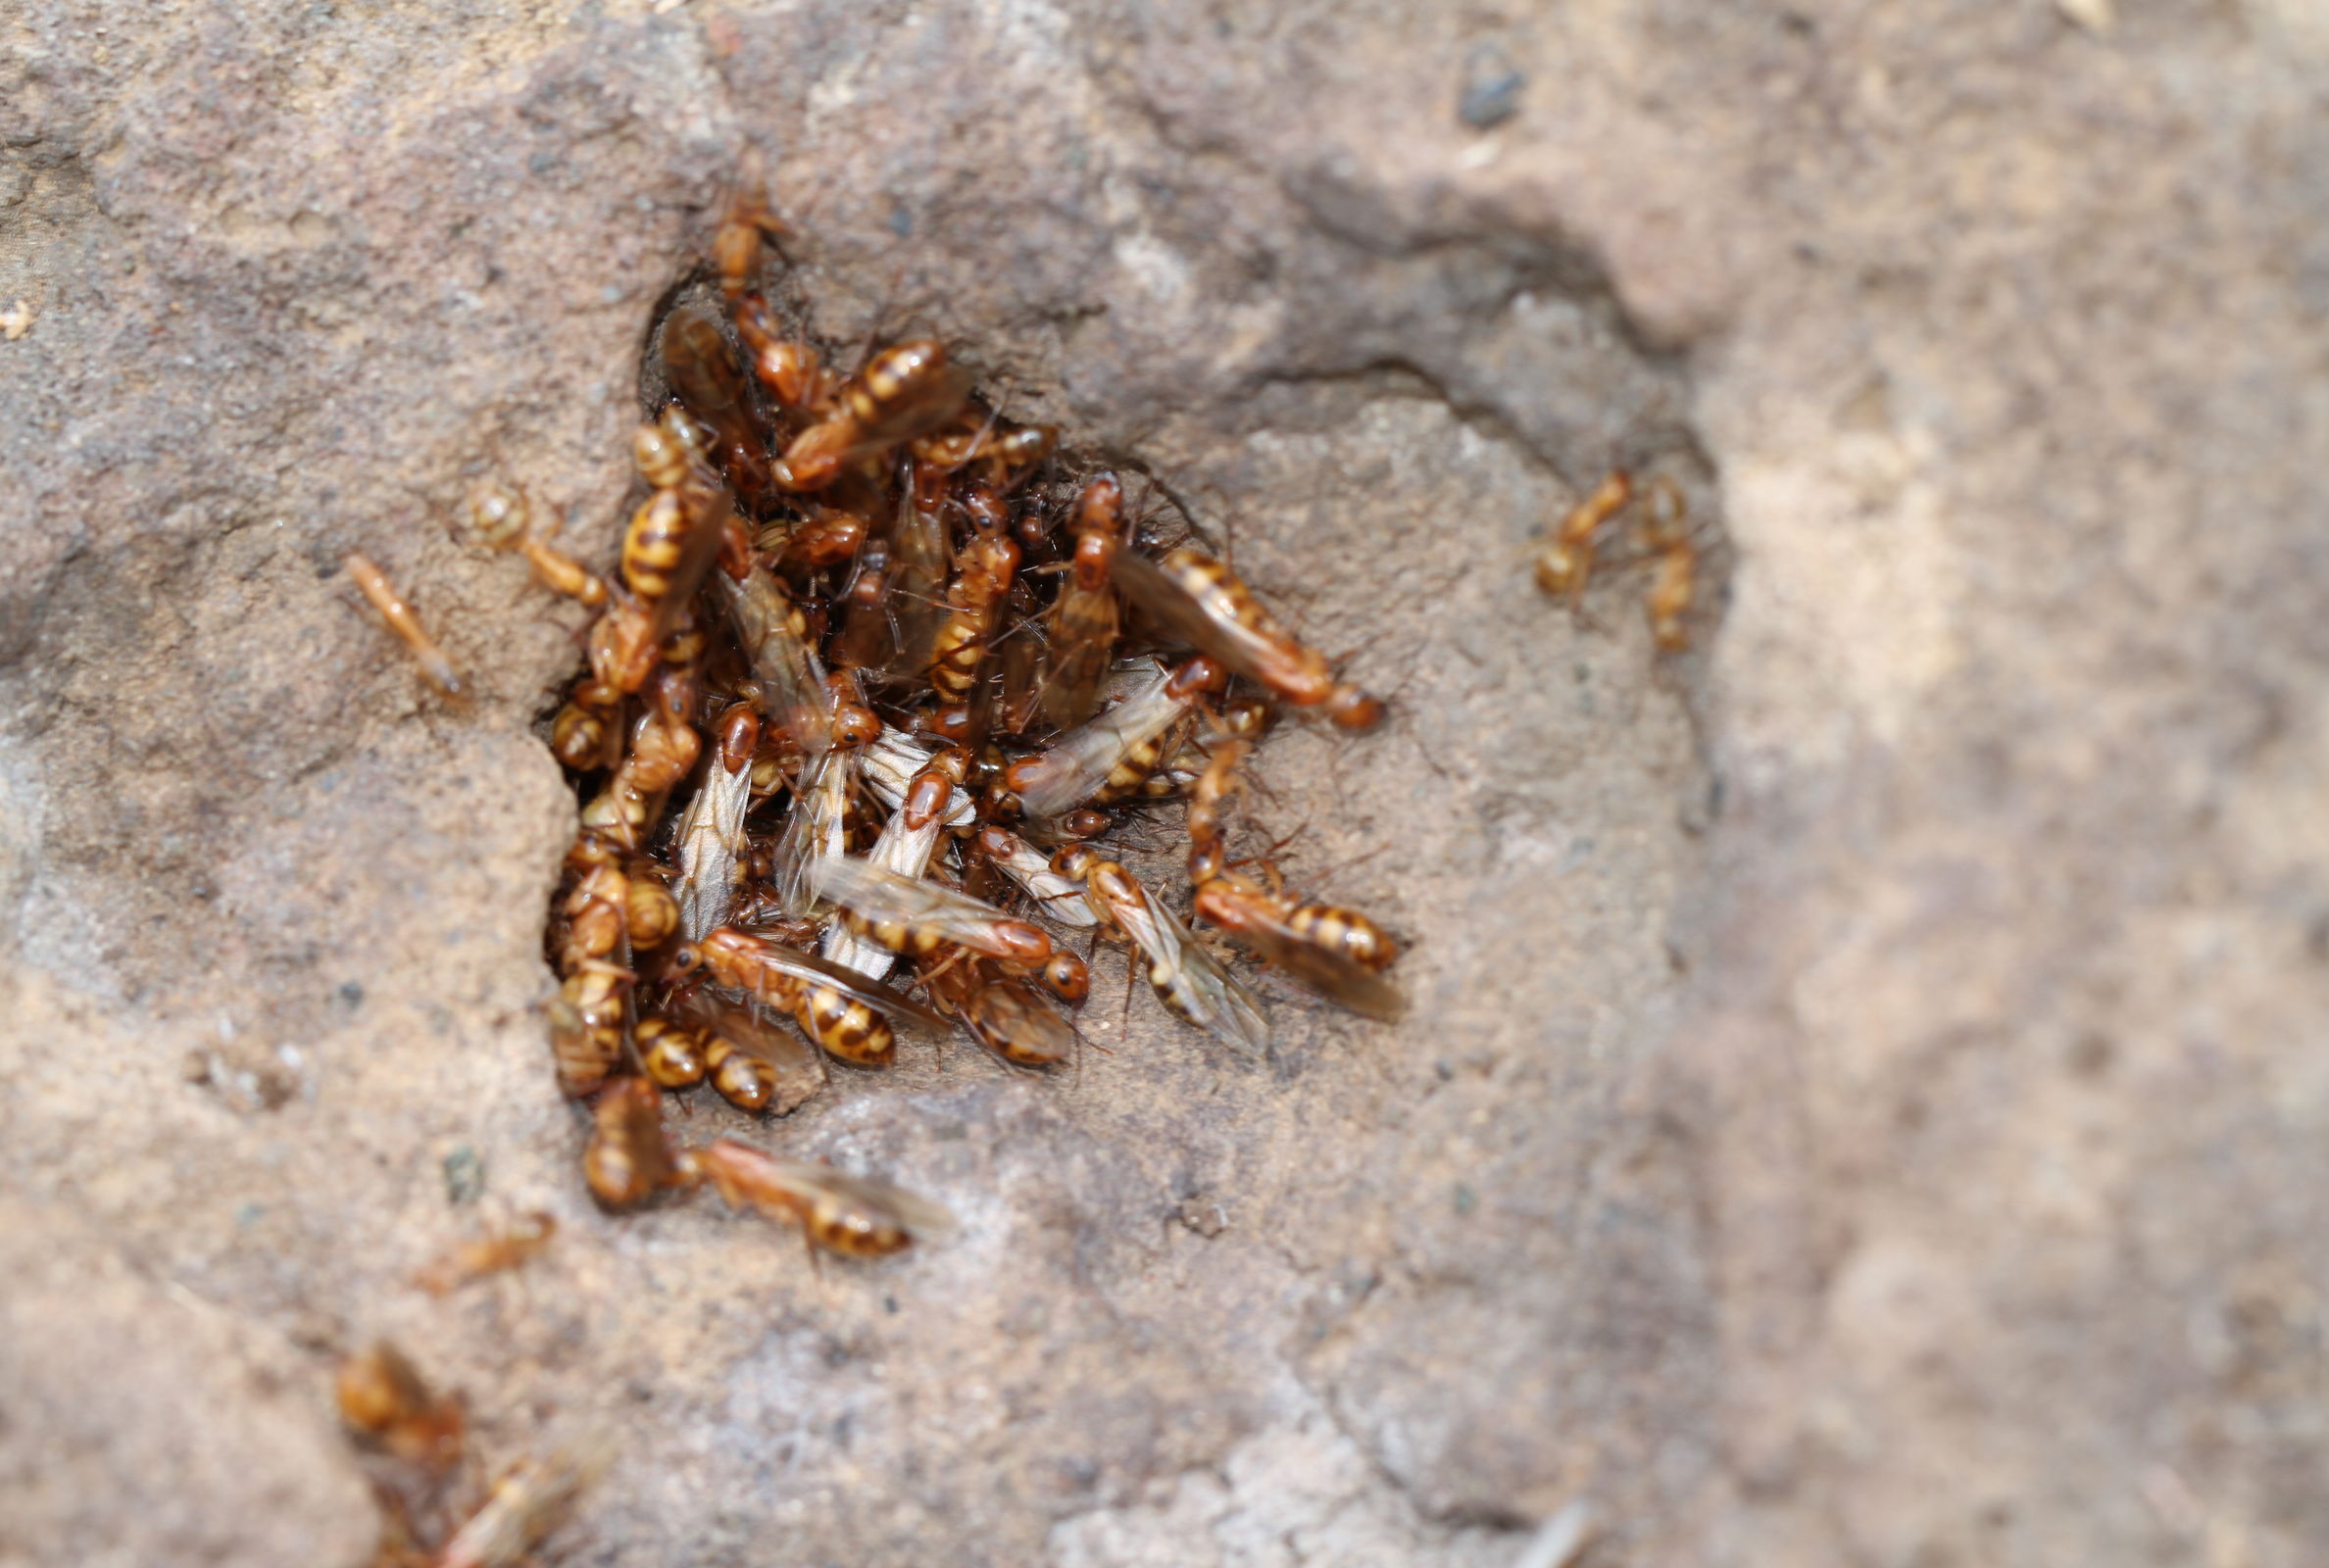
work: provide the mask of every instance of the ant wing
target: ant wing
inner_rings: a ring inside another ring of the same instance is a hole
[[[1120,551],[1111,562],[1112,578],[1137,607],[1176,638],[1214,658],[1236,672],[1274,687],[1288,670],[1288,653],[1279,639],[1235,620],[1217,616],[1155,562],[1129,551]]]
[[[822,956],[764,941],[755,957],[766,966],[809,982],[828,986],[890,1016],[910,1020],[942,1031],[951,1026],[941,1014],[883,982]]]
[[[1218,884],[1210,884],[1199,893],[1199,912],[1299,983],[1329,1002],[1383,1022],[1396,1022],[1405,1012],[1406,999],[1396,985],[1339,953],[1308,939],[1291,928],[1266,902],[1214,891]]]
[[[981,976],[976,978],[965,1008],[964,1021],[975,1041],[1006,1062],[1026,1066],[1056,1065],[1071,1058],[1076,1033],[1066,1018],[1029,987],[1014,978]]]
[[[730,494],[725,484],[707,471],[693,472],[680,497],[689,525],[678,563],[669,575],[669,586],[656,604],[651,636],[657,643],[673,631],[719,554],[723,535],[734,515]]]
[[[1055,817],[1087,802],[1105,786],[1112,771],[1129,755],[1166,729],[1188,710],[1186,700],[1168,694],[1169,674],[1159,666],[1113,709],[1063,736],[1051,749],[1015,767],[1020,804],[1029,817]]]
[[[1267,1022],[1254,994],[1236,979],[1176,916],[1160,907],[1155,912],[1180,948],[1178,989],[1185,1003],[1220,1040],[1258,1054],[1267,1050],[1269,1038]]]
[[[1077,929],[1091,929],[1099,924],[1099,917],[1092,909],[1086,891],[1046,867],[1022,876],[1017,868],[1007,865],[1004,871],[1019,883],[1042,914],[1062,925]]]
[[[905,878],[917,879],[926,872],[945,825],[942,817],[935,816],[918,827],[910,826],[908,812],[899,808],[888,818],[867,858],[871,864]],[[896,957],[888,951],[852,933],[845,922],[833,921],[827,929],[821,950],[824,956],[878,979],[886,976]]]
[[[729,775],[716,751],[705,763],[703,783],[689,801],[678,825],[676,847],[682,876],[673,893],[680,910],[682,939],[693,943],[727,920],[736,900],[738,856],[744,842],[743,822],[750,801],[752,769],[748,765]]]
[[[826,859],[844,855],[844,828],[854,752],[833,749],[813,760],[795,790],[795,800],[773,852],[770,879],[779,909],[790,918],[808,914],[816,902],[813,870]]]
[[[1115,591],[1107,585],[1088,592],[1071,579],[1063,587],[1050,612],[1050,651],[1037,710],[1045,722],[1061,727],[1088,720],[1098,704],[1101,682],[1119,632],[1120,615]]]
[[[935,743],[924,743],[904,730],[888,727],[862,751],[862,775],[867,786],[893,811],[902,808],[913,780],[927,764],[937,749]]]
[[[872,423],[860,426],[857,440],[844,452],[845,463],[881,453],[940,427],[960,414],[977,377],[968,368],[951,364],[912,395],[886,411]]]
[[[744,1054],[760,1059],[786,1077],[796,1074],[821,1082],[823,1072],[818,1054],[797,1034],[770,1021],[756,1003],[733,1002],[708,988],[699,987],[665,1003],[665,1014],[692,1027],[709,1030]]]
[[[1177,1016],[1242,1052],[1259,1054],[1267,1049],[1269,1028],[1257,1000],[1178,919],[1144,893],[1140,900],[1113,902],[1110,913],[1150,961],[1149,978],[1161,1001]]]
[[[1064,925],[1085,930],[1098,925],[1099,917],[1091,907],[1083,885],[1053,870],[1048,858],[1015,834],[1004,833],[1012,846],[1008,855],[987,857],[992,863],[1022,890],[1035,903],[1042,914]]]
[[[768,712],[806,757],[818,757],[832,745],[829,706],[817,654],[793,624],[793,608],[781,585],[764,568],[756,565],[741,584],[721,573],[720,580],[740,638],[751,660]]]
[[[988,904],[935,883],[902,876],[863,858],[839,858],[818,861],[811,875],[818,894],[869,920],[926,927],[943,939],[977,952],[1003,957],[1020,956],[1018,945],[995,934],[999,925],[1024,926]]]
[[[936,633],[946,613],[944,598],[950,556],[947,525],[938,502],[923,497],[920,505],[911,484],[902,496],[883,606],[892,633],[882,673],[894,679],[917,679],[926,671],[933,658]]]
[[[918,1236],[940,1236],[956,1229],[956,1217],[944,1206],[896,1185],[876,1178],[852,1176],[822,1164],[769,1156],[769,1177],[801,1193],[829,1195],[897,1221]]]
[[[607,1471],[615,1455],[615,1444],[600,1435],[572,1447],[552,1450],[545,1458],[523,1460],[497,1481],[487,1500],[462,1524],[433,1560],[434,1568],[509,1568],[520,1561],[567,1513],[577,1495]]]

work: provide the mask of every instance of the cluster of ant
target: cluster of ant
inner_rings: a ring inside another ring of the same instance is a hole
[[[1124,811],[1184,797],[1194,913],[1326,1000],[1381,1019],[1400,1014],[1391,940],[1364,915],[1294,896],[1233,868],[1226,834],[1242,763],[1281,704],[1356,731],[1378,723],[1383,710],[1273,618],[1227,565],[1195,548],[1144,549],[1115,473],[1064,471],[1052,426],[1010,424],[971,394],[970,377],[933,339],[891,343],[845,375],[778,319],[759,285],[765,245],[781,227],[749,196],[734,203],[714,246],[717,283],[669,310],[649,350],[669,401],[633,441],[647,494],[624,530],[619,577],[603,577],[554,547],[520,491],[488,480],[469,500],[478,537],[528,559],[541,582],[599,612],[587,631],[588,665],[551,723],[550,744],[585,801],[547,935],[561,986],[551,1013],[555,1065],[564,1090],[592,1107],[583,1173],[599,1202],[618,1209],[708,1183],[732,1204],[798,1221],[816,1245],[855,1255],[886,1254],[945,1223],[944,1211],[891,1186],[767,1154],[731,1138],[678,1150],[664,1130],[662,1094],[706,1084],[744,1111],[789,1110],[822,1079],[822,1055],[860,1069],[890,1064],[900,1022],[962,1031],[1010,1066],[1040,1071],[1070,1060],[1091,977],[1073,937],[1126,939],[1167,1010],[1240,1053],[1265,1050],[1268,1029],[1256,996],[1102,841]]]
[[[586,667],[551,722],[550,743],[584,802],[546,935],[561,986],[550,1012],[559,1084],[590,1112],[583,1176],[601,1205],[619,1210],[710,1184],[729,1204],[799,1224],[812,1249],[879,1257],[951,1224],[945,1209],[897,1187],[720,1139],[682,1149],[666,1134],[663,1096],[706,1084],[745,1112],[790,1111],[825,1081],[827,1058],[867,1070],[891,1064],[901,1022],[964,1034],[1013,1068],[1041,1072],[1071,1060],[1091,975],[1073,938],[1126,940],[1168,1012],[1241,1054],[1264,1051],[1269,1033],[1257,997],[1103,842],[1125,815],[1183,800],[1192,912],[1325,1001],[1381,1020],[1401,1015],[1392,941],[1364,915],[1263,885],[1229,858],[1227,815],[1255,742],[1285,707],[1363,731],[1384,710],[1272,617],[1225,564],[1188,545],[1155,552],[1129,517],[1115,474],[1066,470],[1052,427],[1003,421],[936,340],[894,342],[839,374],[800,333],[784,330],[760,285],[764,246],[781,227],[750,195],[732,205],[714,247],[717,288],[681,298],[650,348],[666,402],[632,443],[647,494],[623,532],[619,574],[603,576],[560,550],[520,490],[488,480],[469,498],[478,539],[526,558],[540,582],[593,611]],[[1645,603],[1659,648],[1683,649],[1699,561],[1676,485],[1614,473],[1564,516],[1535,563],[1541,588],[1580,603],[1600,550],[1627,514],[1654,567]],[[519,1559],[597,1469],[591,1453],[561,1450],[512,1469],[458,1529],[400,1530],[381,1561],[485,1568]],[[392,1347],[378,1346],[342,1366],[339,1404],[351,1430],[434,1485],[462,1451],[460,1402],[437,1397]],[[521,1264],[549,1244],[555,1223],[542,1214],[453,1250],[418,1281],[434,1293]],[[459,696],[460,676],[377,566],[350,555],[349,574],[441,691]]]
[[[714,247],[717,288],[684,299],[663,319],[650,352],[667,401],[632,443],[647,495],[626,525],[617,574],[601,575],[563,551],[520,489],[489,479],[470,494],[469,520],[481,543],[524,556],[540,582],[590,610],[586,666],[550,724],[550,744],[584,802],[545,936],[561,985],[549,1010],[558,1082],[590,1112],[582,1174],[599,1204],[618,1211],[709,1185],[730,1204],[799,1225],[812,1249],[876,1258],[950,1226],[947,1210],[895,1185],[768,1153],[734,1138],[679,1148],[665,1130],[664,1095],[705,1084],[745,1112],[790,1111],[825,1082],[827,1059],[867,1070],[891,1064],[901,1023],[964,1034],[1014,1069],[1041,1072],[1073,1060],[1091,973],[1073,939],[1127,941],[1165,1009],[1237,1052],[1264,1052],[1269,1032],[1257,996],[1104,843],[1126,814],[1184,800],[1193,911],[1315,995],[1379,1020],[1401,1015],[1392,941],[1367,917],[1241,874],[1227,848],[1241,766],[1282,705],[1363,731],[1384,711],[1269,614],[1227,565],[1195,548],[1148,548],[1115,473],[1065,471],[1053,427],[1004,422],[936,340],[899,341],[838,374],[800,333],[781,330],[758,278],[776,220],[750,196],[732,205]],[[465,1449],[461,1401],[433,1393],[400,1351],[383,1343],[343,1362],[337,1389],[343,1421],[387,1468],[375,1481],[392,1522],[378,1560],[402,1568],[503,1568],[524,1556],[603,1464],[594,1446],[560,1448],[508,1470],[464,1518],[442,1515],[447,1482]],[[415,1281],[434,1295],[524,1264],[550,1245],[556,1223],[542,1213],[453,1249]],[[348,574],[440,692],[462,698],[462,676],[378,566],[350,554]]]

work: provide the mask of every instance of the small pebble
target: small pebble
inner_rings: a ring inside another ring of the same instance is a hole
[[[1513,117],[1518,112],[1519,100],[1527,79],[1496,44],[1483,44],[1474,48],[1467,57],[1458,115],[1464,124],[1476,130],[1488,130]]]
[[[486,1181],[485,1165],[471,1146],[463,1145],[456,1149],[443,1159],[443,1174],[448,1203],[459,1205],[475,1201],[483,1193]]]

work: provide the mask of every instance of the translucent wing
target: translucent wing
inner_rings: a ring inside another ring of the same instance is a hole
[[[1135,658],[1116,663],[1108,671],[1101,684],[1099,699],[1103,707],[1113,707],[1150,684],[1161,665],[1155,658]]]
[[[794,609],[777,579],[757,565],[741,583],[721,573],[719,579],[771,718],[785,730],[806,757],[824,754],[832,742],[828,703],[817,655],[794,625]]]
[[[543,1458],[523,1460],[497,1481],[488,1499],[456,1532],[433,1560],[433,1568],[514,1568],[565,1515],[579,1493],[606,1472],[615,1456],[615,1445],[601,1437],[573,1448],[554,1450]]]
[[[1214,883],[1199,891],[1199,912],[1298,982],[1329,1002],[1385,1022],[1395,1022],[1405,1012],[1405,999],[1398,987],[1381,975],[1363,967],[1344,954],[1310,940],[1286,924],[1276,907],[1266,899],[1248,898]]]
[[[664,1014],[691,1027],[709,1030],[775,1070],[778,1090],[770,1110],[780,1114],[804,1102],[821,1086],[824,1076],[820,1056],[798,1033],[771,1020],[755,1003],[732,1001],[711,988],[698,986],[666,1001]]]
[[[951,365],[887,409],[873,421],[860,425],[856,442],[847,449],[846,458],[850,461],[876,454],[937,428],[958,416],[977,377],[967,367]]]
[[[1011,977],[989,977],[971,992],[964,1005],[964,1021],[975,1040],[1002,1059],[1023,1065],[1053,1065],[1071,1058],[1076,1033],[1066,1018],[1029,986]]]
[[[1106,785],[1111,771],[1132,752],[1164,731],[1188,710],[1187,700],[1167,694],[1168,673],[1160,667],[1117,706],[1064,736],[1048,751],[1016,766],[1013,773],[1023,810],[1033,818],[1056,816],[1086,803]]]
[[[891,1183],[873,1178],[848,1175],[823,1164],[768,1156],[767,1172],[771,1180],[804,1195],[826,1194],[899,1222],[915,1233],[929,1236],[943,1235],[955,1229],[957,1222],[952,1212],[940,1204]]]
[[[1039,710],[1049,725],[1072,725],[1089,717],[1098,700],[1101,678],[1105,675],[1118,631],[1119,613],[1114,592],[1106,587],[1089,592],[1070,580],[1062,590],[1050,615],[1050,647]]]
[[[797,786],[790,811],[773,853],[770,881],[781,912],[792,918],[807,914],[815,904],[816,889],[812,873],[820,862],[844,855],[844,827],[854,752],[834,749],[812,760]]]
[[[680,496],[687,520],[687,533],[678,564],[669,575],[669,584],[662,598],[656,602],[652,632],[657,642],[674,630],[719,553],[721,540],[734,511],[727,485],[706,472],[697,472],[683,488]]]
[[[907,826],[907,812],[898,808],[889,818],[867,858],[871,864],[907,879],[919,879],[926,870],[946,824],[943,816],[934,818],[918,828]],[[875,978],[885,977],[895,960],[895,954],[852,934],[842,922],[834,921],[825,935],[822,950],[824,957]]]
[[[819,956],[788,948],[763,938],[754,939],[753,962],[807,981],[827,985],[893,1017],[912,1020],[942,1031],[950,1026],[944,1016],[879,980]]]
[[[1005,1061],[1020,1066],[1051,1066],[1069,1060],[1077,1038],[1067,1018],[1024,982],[978,961],[947,961],[924,964],[924,982],[934,999],[957,1013],[975,1042]]]
[[[938,884],[904,877],[863,858],[841,858],[818,861],[812,876],[818,894],[871,921],[895,922],[928,929],[943,940],[997,957],[1024,958],[1023,945],[997,928],[1030,929],[987,904]]]
[[[684,941],[698,941],[711,930],[726,922],[736,899],[738,861],[743,846],[743,820],[750,802],[752,768],[745,766],[732,776],[724,770],[717,751],[705,762],[703,783],[689,800],[678,826],[676,850],[683,876],[673,891],[681,912],[681,933]]]
[[[703,301],[691,301],[674,308],[664,323],[659,346],[669,390],[708,439],[702,443],[706,453],[754,506],[766,498],[768,479],[765,429],[750,408],[747,377],[715,309]]]
[[[1176,917],[1141,891],[1138,897],[1110,899],[1110,915],[1148,958],[1150,982],[1168,1011],[1236,1049],[1256,1054],[1264,1051],[1268,1043],[1268,1025],[1254,995],[1235,979]]]
[[[871,1178],[852,1176],[823,1166],[804,1162],[778,1161],[791,1168],[803,1186],[813,1189],[819,1188],[855,1202],[885,1211],[918,1234],[937,1236],[952,1232],[958,1223],[952,1212],[941,1204],[889,1182]]]
[[[897,729],[887,729],[860,754],[860,774],[871,792],[893,811],[902,808],[914,778],[927,766],[935,749]],[[957,789],[951,796],[943,820],[949,827],[967,827],[976,820],[975,804],[969,792]]]
[[[897,678],[917,678],[930,665],[935,636],[945,612],[943,596],[949,560],[947,526],[937,505],[917,506],[911,487],[901,501],[897,534],[892,546],[891,588],[887,608],[895,631],[891,658],[884,670]]]
[[[1089,904],[1082,885],[1052,870],[1048,858],[1013,834],[995,828],[992,838],[1010,843],[1009,854],[989,856],[990,861],[1032,899],[1044,915],[1071,928],[1089,929],[1099,922]]]
[[[1112,577],[1133,603],[1175,637],[1213,657],[1239,673],[1274,686],[1286,669],[1289,656],[1281,634],[1276,637],[1223,615],[1214,614],[1166,570],[1148,559],[1127,551],[1117,553],[1111,565]]]

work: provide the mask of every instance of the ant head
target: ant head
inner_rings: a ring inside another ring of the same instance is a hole
[[[1364,730],[1374,727],[1385,716],[1385,707],[1381,701],[1352,686],[1337,687],[1324,706],[1324,711],[1329,720],[1338,727],[1350,730]]]
[[[1102,862],[1103,858],[1100,852],[1085,844],[1068,844],[1055,852],[1051,863],[1054,871],[1071,879],[1081,881],[1091,867]]]
[[[1263,735],[1276,716],[1275,706],[1262,699],[1245,699],[1221,704],[1210,715],[1217,733],[1236,743],[1250,742]]]
[[[1072,952],[1059,951],[1041,969],[1042,983],[1059,998],[1071,1004],[1081,1003],[1088,998],[1090,990],[1090,973],[1084,959]]]
[[[1103,471],[1088,481],[1077,501],[1074,527],[1078,535],[1099,532],[1113,537],[1118,531],[1123,495],[1121,483],[1113,471]]]
[[[869,745],[881,735],[883,727],[879,718],[867,708],[857,702],[842,702],[832,717],[832,737],[837,746],[848,749]]]
[[[961,506],[975,528],[983,532],[1000,532],[1009,522],[1008,510],[992,485],[975,481],[962,487]]]
[[[1205,656],[1200,655],[1188,661],[1172,672],[1165,687],[1166,694],[1175,698],[1184,698],[1202,694],[1217,694],[1226,688],[1228,673],[1219,663]]]
[[[1655,477],[1643,491],[1644,514],[1643,536],[1652,549],[1664,548],[1682,539],[1687,503],[1680,485],[1668,475],[1660,474]]]
[[[481,541],[496,549],[512,548],[529,529],[529,509],[524,493],[497,479],[488,478],[479,481],[469,491],[468,506],[471,526]]]
[[[750,704],[740,703],[730,709],[719,723],[719,748],[722,765],[732,775],[749,762],[758,747],[761,728],[760,715]]]
[[[619,863],[622,858],[620,850],[600,835],[586,832],[577,836],[567,855],[567,863],[570,868],[579,872]]]
[[[867,362],[860,379],[876,401],[886,403],[900,396],[909,388],[925,379],[942,373],[947,366],[945,346],[936,339],[907,339],[878,351]]]
[[[1572,594],[1581,588],[1585,563],[1577,549],[1565,543],[1557,542],[1546,547],[1537,559],[1534,569],[1537,586],[1546,594],[1557,597]]]

